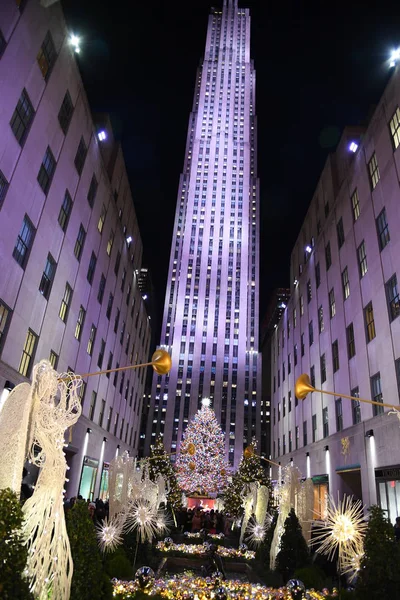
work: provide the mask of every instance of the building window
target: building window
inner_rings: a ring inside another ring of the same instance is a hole
[[[72,117],[74,107],[68,90],[67,90],[62,103],[58,116],[59,123],[64,134],[66,134],[68,130]]]
[[[113,230],[111,230],[107,245],[106,251],[108,256],[112,255],[111,254],[114,240],[114,234]]]
[[[38,175],[37,180],[45,195],[48,193],[52,180],[55,171],[56,163],[55,159],[49,146],[48,146],[41,165]]]
[[[19,367],[19,373],[27,378],[30,374],[33,363],[34,358],[37,344],[38,336],[30,329],[28,329]]]
[[[98,223],[98,229],[99,233],[102,233],[106,216],[107,210],[106,211],[106,207],[103,203],[101,212]]]
[[[394,274],[385,285],[389,316],[389,320],[392,321],[398,317],[400,313],[400,301],[398,288],[397,281],[397,276],[398,275]]]
[[[383,398],[380,373],[378,373],[371,377],[371,389],[372,399],[376,402],[381,403],[383,402]],[[384,413],[384,407],[382,406],[373,405],[373,415],[376,416]]]
[[[347,343],[348,357],[349,361],[352,357],[354,357],[356,353],[355,343],[354,330],[353,323],[350,323],[348,327],[346,329],[346,337]]]
[[[110,292],[107,306],[106,315],[107,319],[110,319],[113,303],[113,299],[114,299],[112,292],[111,294]]]
[[[325,218],[327,218],[329,214],[330,207],[329,206],[329,202],[326,202],[324,206],[324,210]]]
[[[52,350],[50,352],[49,361],[53,369],[56,370],[57,368],[59,356]]]
[[[71,286],[67,283],[66,284],[64,293],[59,312],[59,316],[64,323],[66,322],[68,315],[69,308],[71,303],[72,295],[72,290]]]
[[[91,208],[93,208],[94,202],[96,195],[98,187],[98,183],[95,175],[93,174],[90,185],[87,197],[88,202]]]
[[[295,449],[297,450],[299,447],[299,426],[296,426],[295,429]]]
[[[320,263],[318,262],[315,267],[315,272],[316,288],[318,289],[320,285],[321,278],[320,277]]]
[[[360,278],[361,278],[366,274],[368,270],[365,243],[363,240],[357,250],[358,263],[359,267]]]
[[[25,141],[35,113],[29,97],[25,89],[24,89],[19,99],[16,107],[11,119],[10,124],[12,130],[19,144],[22,146]]]
[[[307,300],[309,304],[312,298],[312,291],[311,282],[312,281],[308,280],[307,285]]]
[[[119,323],[120,313],[119,307],[118,309],[117,307],[116,311],[114,323],[114,333],[117,333]]]
[[[317,432],[317,421],[316,414],[313,414],[312,417],[312,442],[314,443],[316,442]]]
[[[326,357],[324,353],[320,358],[320,362],[321,378],[321,383],[324,383],[326,380]]]
[[[334,373],[338,371],[340,367],[339,358],[338,340],[335,340],[332,344],[332,351],[333,371]]]
[[[66,190],[64,198],[59,214],[58,218],[58,222],[64,233],[67,228],[72,207],[72,200],[68,190]]]
[[[390,131],[394,150],[399,146],[400,142],[400,110],[398,106],[389,124]]]
[[[77,340],[80,341],[85,318],[86,312],[82,305],[80,307],[74,335]]]
[[[0,28],[0,59],[2,55],[3,54],[6,47],[6,42],[3,34]]]
[[[336,424],[336,431],[339,432],[343,430],[343,421],[342,404],[342,400],[343,399],[339,398],[335,400],[335,404]]]
[[[350,289],[348,273],[348,269],[346,266],[344,270],[342,273],[342,285],[344,300],[346,300],[350,295]]]
[[[354,223],[359,218],[360,214],[360,207],[359,202],[358,191],[356,188],[351,197],[351,202],[352,212]]]
[[[361,422],[361,408],[360,401],[358,400],[352,400],[352,410],[353,424],[355,425]],[[354,397],[359,397],[359,388],[357,387],[353,389],[352,389],[350,395]]]
[[[8,182],[1,170],[0,171],[0,210],[1,208],[3,203],[8,189]]]
[[[99,416],[99,426],[102,427],[103,425],[104,413],[105,415],[106,400],[104,399],[102,399],[101,406],[101,408]]]
[[[332,263],[331,252],[330,242],[329,241],[325,248],[325,254],[326,266],[326,270],[328,271]]]
[[[324,407],[322,412],[323,428],[323,437],[325,438],[329,436],[329,428],[328,411],[328,407]]]
[[[113,410],[110,406],[109,411],[109,412],[107,420],[107,430],[109,433],[111,427],[112,419]]]
[[[11,309],[0,299],[0,353],[3,347],[6,337],[11,319],[12,313]]]
[[[304,302],[303,295],[300,295],[300,316],[303,316],[304,314]]]
[[[377,160],[375,152],[368,163],[368,169],[371,187],[373,191],[374,187],[375,188],[380,178],[380,175]]]
[[[329,293],[329,311],[331,320],[335,315],[336,313],[335,297],[334,293],[334,289],[332,288]]]
[[[371,341],[376,337],[376,333],[374,319],[374,314],[372,302],[370,302],[364,309],[364,315],[366,331],[366,339],[368,344]]]
[[[74,162],[76,169],[79,175],[81,175],[83,169],[87,154],[87,147],[83,137],[81,137],[78,147]]]
[[[47,32],[46,36],[37,57],[37,61],[40,69],[42,73],[43,78],[47,81],[50,75],[53,66],[55,62],[57,57],[53,40],[50,32]]]
[[[398,389],[399,399],[400,397],[400,358],[395,361],[395,366],[396,376]],[[1,303],[0,305],[0,337],[1,335]],[[0,349],[1,347],[1,336],[0,338]]]
[[[86,232],[82,224],[80,226],[74,249],[74,254],[78,261],[80,261],[85,241],[86,236]]]
[[[43,272],[39,287],[40,292],[47,300],[50,294],[51,288],[53,282],[56,269],[56,263],[51,255],[52,254],[48,254],[44,271]]]
[[[382,251],[390,241],[390,237],[388,225],[386,217],[386,211],[384,207],[376,219],[376,227],[377,231],[380,250]]]
[[[30,251],[31,250],[35,234],[36,231],[32,223],[27,215],[25,215],[22,226],[15,245],[13,252],[13,256],[20,266],[24,269],[26,266]]]
[[[303,357],[305,353],[304,335],[304,333],[303,332],[301,335],[301,356]]]
[[[94,252],[92,252],[89,264],[87,275],[87,279],[90,284],[92,284],[93,279],[95,271],[97,260],[97,258]]]
[[[104,339],[101,340],[101,345],[97,364],[100,369],[102,368],[102,366],[104,358],[105,348],[106,344]]]
[[[91,356],[92,356],[95,340],[97,329],[93,323],[90,330],[90,332],[87,347],[87,353]]]
[[[337,224],[337,236],[339,250],[343,245],[345,240],[343,224],[343,220],[341,217]]]
[[[101,276],[97,298],[98,302],[101,304],[103,300],[106,282],[106,279],[103,273]]]
[[[296,328],[297,324],[297,311],[295,307],[293,310],[293,328]]]
[[[295,344],[294,347],[294,353],[293,351],[294,357],[294,366],[297,366],[298,359],[298,355],[297,344]]]
[[[119,268],[120,266],[121,257],[121,253],[119,250],[117,253],[114,269],[114,272],[117,277],[118,275]]]
[[[311,320],[309,323],[309,343],[310,347],[312,345],[314,341],[313,332],[313,323]]]
[[[307,435],[307,421],[304,421],[303,424],[303,446],[307,446],[308,442]]]
[[[94,391],[92,391],[89,413],[89,419],[93,421],[94,417],[96,404],[97,398],[97,393]]]
[[[112,369],[113,354],[114,353],[110,352],[106,370],[109,371]],[[110,376],[110,372],[107,372],[106,375],[107,378],[111,377]]]
[[[310,368],[310,380],[312,387],[315,387],[315,367],[313,364]]]
[[[323,308],[321,305],[318,310],[318,319],[319,333],[321,333],[324,329],[324,321],[323,312]]]

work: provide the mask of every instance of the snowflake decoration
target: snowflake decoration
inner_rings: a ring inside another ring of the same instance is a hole
[[[156,521],[157,533],[160,534],[168,533],[173,525],[173,521],[169,513],[163,510],[159,510],[156,517]]]
[[[102,552],[111,552],[115,550],[122,542],[122,527],[118,519],[109,519],[105,518],[102,524],[97,526],[97,536],[99,541],[99,545]]]
[[[156,534],[158,529],[157,524],[157,512],[154,506],[150,504],[147,500],[141,498],[130,504],[127,512],[126,523],[126,527],[127,531],[138,530],[139,538],[144,543],[146,540],[151,541]]]
[[[342,557],[342,574],[348,575],[348,579],[350,583],[354,581],[360,569],[361,565],[361,561],[364,555],[364,551],[362,546],[353,553],[344,553]]]
[[[256,547],[260,545],[263,541],[265,537],[268,528],[266,524],[261,524],[254,520],[253,522],[249,523],[246,532],[246,539],[248,543]]]

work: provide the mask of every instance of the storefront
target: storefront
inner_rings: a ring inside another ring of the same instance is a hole
[[[104,501],[108,500],[109,494],[108,490],[109,486],[109,463],[107,462],[103,462],[103,467],[101,477],[100,485],[99,498]]]
[[[400,516],[400,466],[394,466],[381,469],[375,469],[375,475],[377,490],[377,497],[379,505],[385,512],[391,523],[394,525],[397,516]]]
[[[99,462],[98,460],[85,456],[83,462],[81,477],[79,488],[79,493],[84,500],[88,499],[92,501],[94,500],[95,487],[96,481]]]
[[[326,515],[328,494],[329,494],[329,476],[325,474],[321,475],[313,476],[312,479],[314,486],[314,499],[313,516],[314,520],[325,519]]]

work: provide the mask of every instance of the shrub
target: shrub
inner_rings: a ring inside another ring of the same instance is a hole
[[[293,508],[292,508],[285,522],[282,536],[280,544],[280,550],[276,559],[276,568],[282,575],[285,582],[293,576],[296,569],[306,566],[309,562],[309,552],[307,544],[302,534],[302,530],[298,519]]]
[[[326,582],[326,578],[324,572],[318,566],[313,565],[305,567],[298,569],[296,569],[294,574],[295,578],[301,580],[308,590],[310,588],[321,589],[324,587]]]
[[[124,548],[119,548],[105,559],[105,569],[110,578],[115,578],[125,580],[131,580],[133,575],[133,570],[132,566],[123,549]]]

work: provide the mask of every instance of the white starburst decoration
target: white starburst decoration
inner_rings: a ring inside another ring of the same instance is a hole
[[[168,533],[173,525],[173,521],[169,513],[164,510],[158,510],[156,518],[156,521],[157,533],[160,534]]]
[[[125,526],[127,531],[138,530],[139,538],[142,542],[151,541],[157,532],[157,512],[154,506],[146,500],[140,497],[138,500],[130,504],[126,517]]]
[[[345,552],[342,557],[342,563],[341,570],[342,574],[347,575],[350,583],[354,581],[360,570],[361,565],[361,561],[364,555],[364,551],[362,545],[357,551],[352,554]]]
[[[318,544],[317,552],[327,555],[329,559],[332,559],[336,549],[339,555],[338,564],[340,571],[343,567],[343,557],[347,555],[350,556],[357,554],[362,546],[364,536],[367,526],[364,515],[362,502],[359,500],[354,500],[352,496],[348,496],[344,495],[343,499],[336,504],[332,496],[329,497],[326,515],[324,522],[316,523],[316,527],[320,529],[320,533],[314,538],[313,543]]]
[[[99,541],[99,545],[102,552],[111,552],[115,550],[122,542],[122,526],[121,521],[117,518],[111,518],[109,521],[106,517],[101,525],[97,525],[97,536]]]
[[[264,524],[259,523],[255,520],[253,521],[247,526],[245,538],[248,543],[256,547],[257,547],[262,543],[264,539],[269,525],[271,521],[266,519]]]

